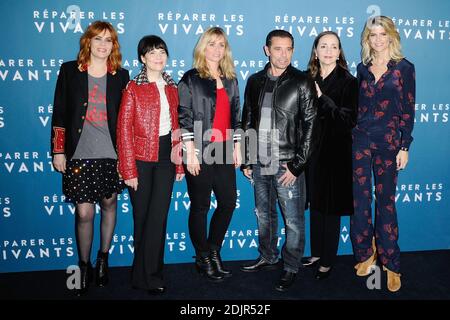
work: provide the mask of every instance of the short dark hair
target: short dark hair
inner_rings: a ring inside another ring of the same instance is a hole
[[[145,56],[145,54],[153,50],[154,49],[163,49],[166,53],[168,57],[170,55],[169,54],[167,46],[163,39],[158,36],[154,35],[149,35],[145,36],[139,41],[137,50],[138,54],[138,58],[141,63],[143,63],[142,59],[141,61],[141,56]]]
[[[289,31],[275,29],[270,32],[269,33],[266,38],[266,46],[269,47],[270,47],[271,43],[273,37],[290,38],[292,42],[292,48],[294,48],[294,39],[291,33],[287,32]]]

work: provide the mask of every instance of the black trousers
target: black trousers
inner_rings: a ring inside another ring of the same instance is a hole
[[[236,205],[237,196],[236,181],[236,172],[233,164],[215,164],[201,164],[200,174],[196,176],[191,175],[185,167],[187,186],[191,204],[189,216],[189,231],[190,237],[196,252],[197,256],[207,256],[211,250],[220,250],[226,232],[231,221],[232,215]],[[207,217],[210,207],[211,201],[211,191],[214,191],[217,202],[217,207],[212,215],[209,227],[209,234],[207,231]]]
[[[339,243],[340,227],[340,215],[326,214],[312,210],[310,214],[310,229],[311,251],[311,256],[320,257],[320,265],[324,267],[331,267],[335,260],[337,253]]]
[[[134,258],[132,272],[132,283],[133,287],[144,289],[152,289],[163,286],[164,247],[165,248],[166,229],[168,212],[170,205],[175,173],[175,166],[170,161],[170,156],[171,144],[170,135],[160,137],[159,155],[158,162],[150,162],[136,161],[138,174],[138,187],[137,191],[129,188],[130,197],[133,208],[134,228]]]

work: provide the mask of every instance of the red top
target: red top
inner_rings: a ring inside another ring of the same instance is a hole
[[[216,102],[216,107],[214,119],[212,129],[220,131],[221,135],[217,133],[217,135],[214,134],[214,130],[211,139],[212,142],[222,142],[230,139],[230,135],[226,131],[231,128],[231,116],[230,105],[228,97],[225,88],[217,89]]]

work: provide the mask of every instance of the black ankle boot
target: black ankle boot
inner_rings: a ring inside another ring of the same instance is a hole
[[[206,276],[208,280],[216,282],[221,281],[222,281],[224,276],[218,272],[211,260],[210,256],[204,257],[199,256],[201,257],[196,257],[196,268],[199,273]]]
[[[108,252],[104,253],[99,250],[97,256],[96,266],[95,270],[96,280],[96,285],[100,287],[106,286],[107,285],[109,281],[108,272],[108,258],[109,254]]]
[[[90,261],[88,262],[79,261],[80,275],[80,288],[76,290],[76,294],[79,296],[86,294],[88,290],[91,280],[92,282],[93,274],[93,269]]]
[[[220,252],[216,250],[212,250],[210,254],[210,256],[212,263],[220,274],[221,274],[225,277],[231,277],[232,275],[232,271],[230,270],[226,270],[223,265],[222,258],[221,260]]]

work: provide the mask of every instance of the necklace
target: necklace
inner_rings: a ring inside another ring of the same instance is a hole
[[[387,60],[382,60],[381,62],[377,62],[374,60],[372,60],[372,65],[373,65],[377,67],[383,67],[387,66],[387,65],[389,61]]]

